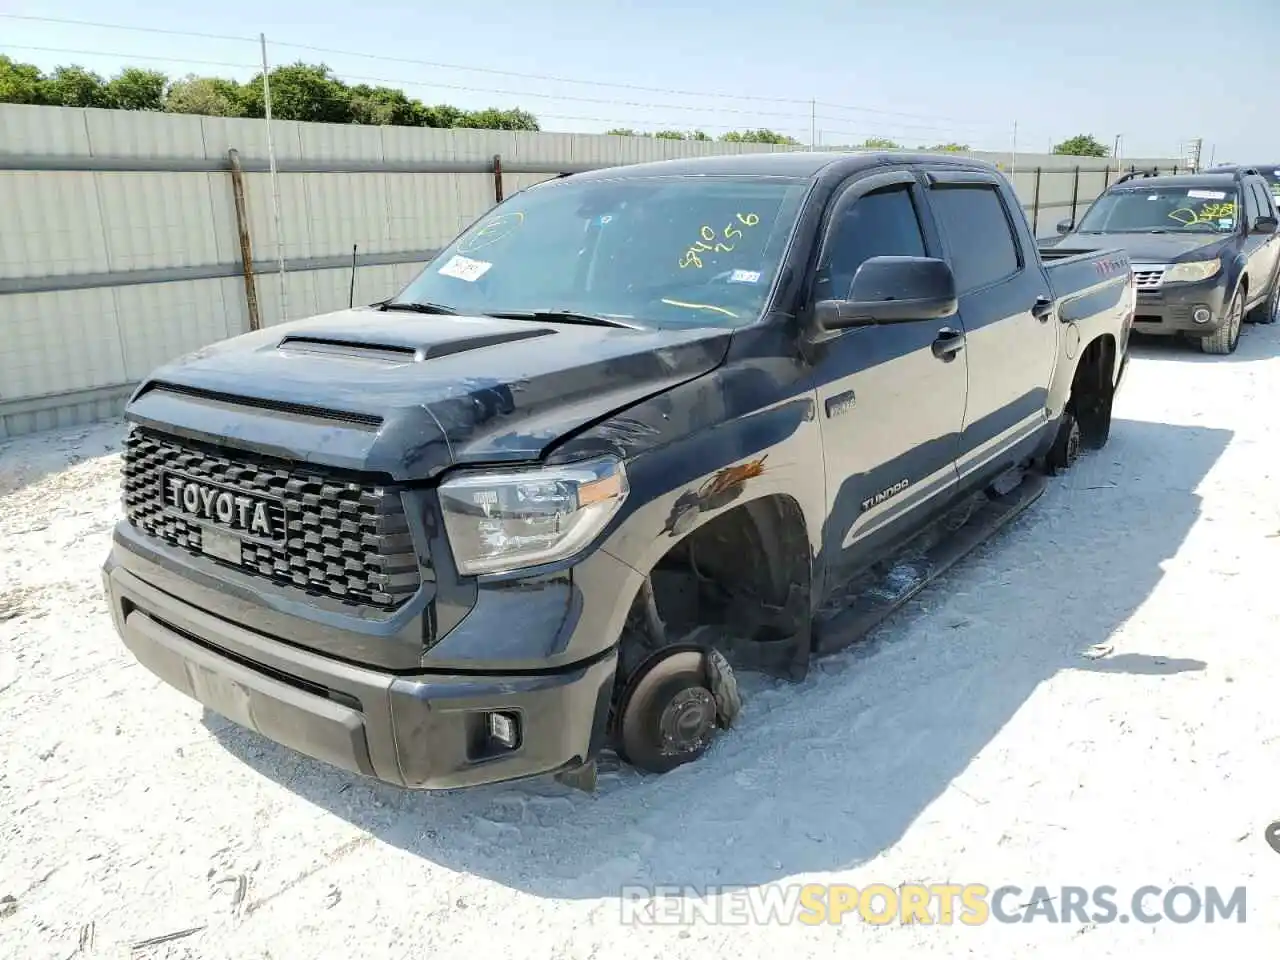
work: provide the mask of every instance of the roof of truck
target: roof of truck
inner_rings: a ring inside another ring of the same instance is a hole
[[[997,170],[994,165],[984,161],[961,156],[956,157],[906,151],[852,152],[792,150],[788,151],[718,155],[645,162],[592,170],[573,175],[577,179],[695,175],[720,176],[771,176],[812,178],[831,165],[841,162],[852,171],[893,163],[914,162],[927,162],[931,164]]]
[[[1265,164],[1223,164],[1215,166],[1206,171],[1208,173],[1232,173],[1243,170],[1251,169],[1256,170],[1261,174],[1266,175],[1274,173],[1278,169],[1280,169],[1280,163],[1267,163]]]
[[[1237,178],[1233,172],[1217,172],[1192,173],[1171,175],[1161,175],[1153,177],[1140,177],[1121,183],[1113,184],[1110,190],[1143,190],[1164,187],[1182,188],[1189,187],[1212,187],[1216,186],[1227,187],[1233,186]]]

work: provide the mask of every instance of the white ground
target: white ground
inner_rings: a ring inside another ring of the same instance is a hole
[[[1280,857],[1263,843],[1263,828],[1280,814],[1280,329],[1249,327],[1236,357],[1214,360],[1164,344],[1141,348],[1121,398],[1111,446],[1081,463],[1018,522],[884,627],[871,647],[825,663],[800,687],[756,682],[740,725],[699,764],[659,779],[612,771],[593,797],[548,782],[443,795],[408,794],[357,780],[224,725],[132,663],[105,615],[98,571],[117,512],[116,424],[0,445],[0,954],[7,957],[128,956],[132,942],[201,926],[201,930],[134,956],[251,957],[579,958],[844,956],[1043,957],[1280,957]],[[620,926],[620,890],[625,884],[765,884],[809,880],[858,884],[920,882],[1116,886],[1121,902],[1141,884],[1248,886],[1248,920],[1241,923],[934,926]],[[1099,661],[1081,654],[1099,642],[1114,648]]]

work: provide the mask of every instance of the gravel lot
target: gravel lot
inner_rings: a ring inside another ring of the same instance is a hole
[[[609,770],[593,797],[547,782],[450,794],[409,794],[372,784],[288,753],[209,714],[136,667],[111,630],[97,573],[118,511],[117,422],[0,445],[0,956],[19,958],[115,957],[572,958],[855,956],[1093,957],[1280,956],[1280,858],[1262,841],[1265,824],[1280,818],[1280,663],[1276,657],[1280,606],[1280,328],[1246,328],[1238,355],[1221,360],[1163,343],[1139,347],[1119,407],[1111,446],[1085,460],[1015,524],[916,600],[861,648],[822,663],[802,686],[752,681],[742,721],[701,763],[658,779]],[[850,882],[1116,886],[1121,901],[1141,884],[1248,887],[1247,923],[899,925],[622,926],[619,893],[626,884],[765,884],[809,881]],[[185,934],[149,947],[132,945],[168,934]]]

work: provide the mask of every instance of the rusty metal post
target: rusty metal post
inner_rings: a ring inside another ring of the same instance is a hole
[[[495,205],[501,203],[504,198],[502,166],[500,154],[495,154],[493,158],[494,191],[495,199]]]
[[[1111,170],[1109,164],[1104,166],[1104,191],[1109,187],[1110,183],[1110,176]]]
[[[1071,220],[1074,225],[1077,215],[1078,198],[1080,175],[1080,168],[1077,164],[1074,169],[1071,209]]]
[[[1033,234],[1038,235],[1038,217],[1040,209],[1041,178],[1042,172],[1042,168],[1038,165],[1035,169],[1035,176],[1033,194],[1033,201],[1032,220]]]
[[[251,238],[248,221],[243,173],[238,152],[234,147],[228,150],[235,210],[241,255],[249,328],[251,332],[261,329],[261,320],[254,271]]]

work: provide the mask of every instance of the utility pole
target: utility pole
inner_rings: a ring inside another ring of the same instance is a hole
[[[1113,145],[1112,156],[1116,161],[1118,166],[1121,159],[1121,146],[1123,138],[1123,134],[1116,134],[1114,140]]]
[[[811,128],[810,151],[815,150],[817,141],[816,122],[816,100],[811,99]]]
[[[272,185],[279,271],[280,322],[286,322],[288,318],[288,308],[282,220],[278,173],[272,128],[272,108],[269,81],[269,70],[265,34],[260,32],[260,39],[263,74],[264,112],[266,127],[270,177]]]

